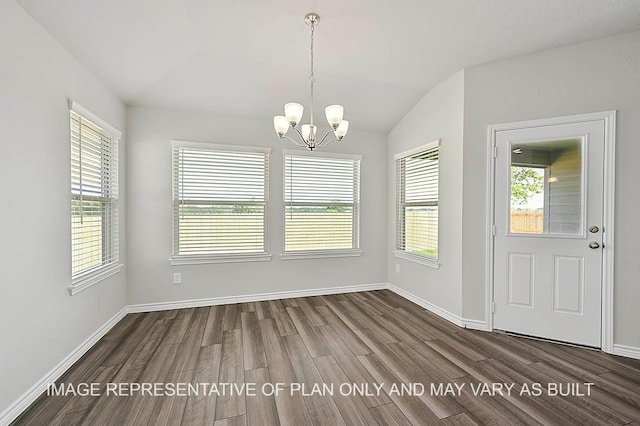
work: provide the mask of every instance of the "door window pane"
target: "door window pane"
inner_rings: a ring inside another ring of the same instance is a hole
[[[510,233],[543,234],[582,235],[583,204],[582,189],[582,140],[563,140],[563,141],[516,143],[511,145],[511,177],[510,184],[511,196]]]

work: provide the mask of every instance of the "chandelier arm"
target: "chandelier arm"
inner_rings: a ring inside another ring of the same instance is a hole
[[[325,146],[333,142],[336,142],[341,140],[336,138],[330,140],[324,141],[324,137],[321,142],[321,143],[316,144],[316,148],[324,147]]]
[[[339,139],[332,139],[327,141],[321,145],[316,145],[315,148],[322,148],[330,144],[330,143],[339,141]]]
[[[300,138],[305,145],[303,146],[309,146],[308,142],[306,141],[297,125],[295,128],[293,128],[298,134]]]
[[[327,131],[320,141],[315,145],[318,146],[322,146],[323,144],[323,143],[329,134],[333,132],[333,130],[328,130],[330,131]],[[327,143],[329,143],[328,141]]]
[[[306,144],[304,141],[304,140],[301,142],[294,139],[286,135],[284,135],[280,138],[285,138],[293,143],[298,146],[308,148],[307,142]]]

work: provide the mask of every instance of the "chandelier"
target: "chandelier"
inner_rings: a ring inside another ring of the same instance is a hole
[[[309,150],[314,150],[335,141],[341,141],[347,133],[349,122],[343,119],[344,108],[340,105],[331,105],[325,108],[325,115],[330,127],[330,131],[329,129],[319,141],[317,138],[317,128],[314,124],[314,115],[313,111],[314,99],[314,30],[320,19],[319,15],[312,13],[308,13],[304,19],[305,23],[311,27],[310,36],[310,123],[299,126],[299,123],[303,115],[304,108],[301,104],[292,102],[285,104],[284,108],[285,116],[274,116],[274,127],[276,132],[281,139],[285,138],[299,146],[305,147]],[[300,140],[294,139],[286,135],[290,128],[297,132]]]

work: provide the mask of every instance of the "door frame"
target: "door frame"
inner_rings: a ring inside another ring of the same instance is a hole
[[[485,317],[487,320],[486,327],[488,331],[494,331],[494,254],[495,218],[495,180],[496,136],[499,131],[511,130],[603,120],[605,126],[604,143],[603,222],[603,238],[602,275],[601,348],[604,352],[613,353],[614,253],[615,155],[616,110],[599,112],[526,121],[489,125],[487,135],[487,186],[489,193],[486,215],[486,289]]]

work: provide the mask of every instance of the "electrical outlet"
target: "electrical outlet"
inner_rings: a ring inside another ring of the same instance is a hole
[[[400,273],[400,264],[395,264],[395,267],[396,273]]]
[[[178,272],[173,274],[173,284],[181,284],[182,282],[182,280],[181,273]]]

